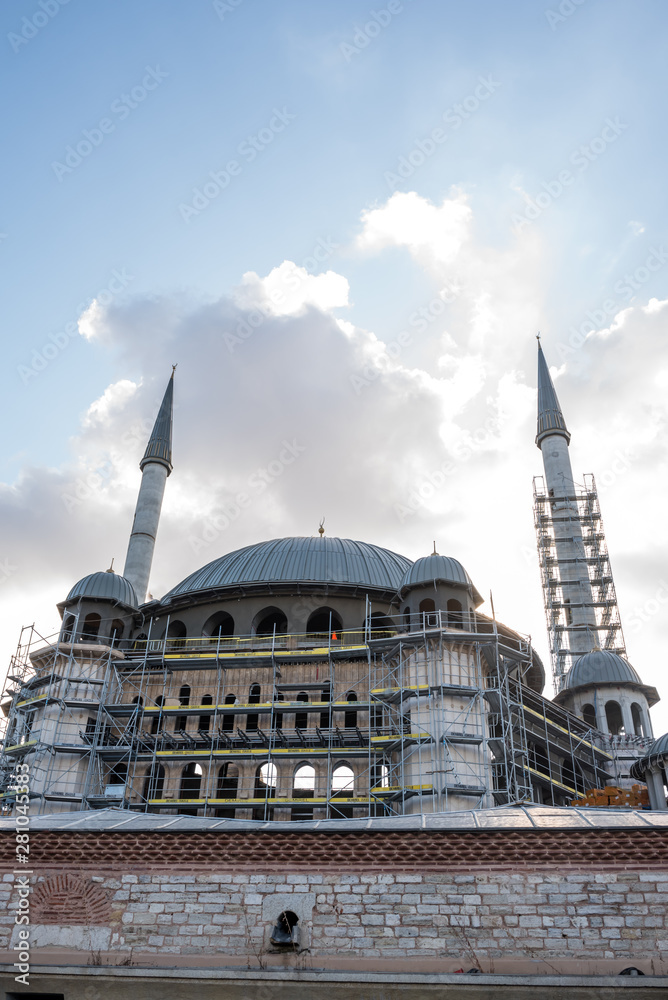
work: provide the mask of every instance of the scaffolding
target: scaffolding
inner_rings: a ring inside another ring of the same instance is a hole
[[[599,745],[585,723],[540,696],[529,684],[536,663],[530,640],[479,614],[457,622],[441,611],[391,619],[381,628],[364,628],[318,634],[288,634],[148,639],[117,644],[112,640],[71,642],[77,623],[47,639],[31,628],[24,631],[10,669],[3,705],[9,721],[0,759],[3,809],[13,808],[12,775],[19,760],[29,762],[34,812],[116,805],[138,811],[193,814],[261,820],[387,816],[534,801],[561,804],[608,781],[612,755]]]
[[[576,610],[589,612],[589,624],[585,625],[591,650],[596,647],[625,656],[626,650],[594,476],[586,473],[583,486],[576,486],[569,496],[560,496],[555,511],[555,500],[546,488],[543,476],[534,478],[534,516],[555,693],[563,689],[566,677],[575,659],[583,652],[576,649],[584,627],[573,620]],[[558,542],[569,536],[571,540],[578,540],[573,558],[565,558],[558,552]],[[574,601],[572,596],[574,583],[573,570],[581,574],[585,584],[579,596]]]

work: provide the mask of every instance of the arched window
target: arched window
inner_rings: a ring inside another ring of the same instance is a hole
[[[308,620],[307,629],[307,634],[321,634],[325,637],[332,638],[331,633],[334,633],[337,637],[342,628],[342,622],[340,616],[332,608],[324,606],[318,609],[311,614]]]
[[[295,769],[293,780],[293,796],[296,798],[311,798],[314,796],[315,782],[315,771],[312,765],[307,764],[303,764]]]
[[[346,764],[340,764],[332,771],[332,780],[331,793],[332,797],[343,798],[353,797],[354,793],[354,773],[351,767]]]
[[[179,702],[181,706],[189,706],[191,690],[189,685],[184,685],[180,687],[179,696]],[[175,722],[174,726],[175,732],[185,731],[187,728],[188,715],[180,715],[175,718]]]
[[[180,786],[180,793],[179,797],[182,799],[195,799],[200,798],[201,791],[202,769],[198,763],[190,763],[183,768]]]
[[[320,729],[326,729],[331,728],[331,709],[327,709],[322,711],[320,715]],[[323,702],[330,702],[330,691],[329,688],[322,691],[320,699]]]
[[[281,729],[283,725],[283,714],[276,706],[274,709],[274,729]],[[275,696],[275,702],[279,703],[284,701],[284,696],[281,692],[277,692]]]
[[[224,714],[222,720],[222,732],[234,732],[235,726],[235,714]],[[225,705],[232,705],[236,703],[236,696],[233,694],[228,694],[225,698]]]
[[[259,636],[272,636],[274,633],[279,634],[283,634],[287,633],[287,617],[281,610],[275,607],[264,608],[256,617],[253,632]]]
[[[161,720],[161,713],[153,716],[151,724],[151,733],[155,735],[159,732]],[[164,702],[164,698],[161,696],[157,696],[155,700],[155,705],[162,709]]]
[[[74,628],[75,628],[76,620],[75,616],[71,614],[66,614],[63,621],[62,630],[62,642],[68,642],[72,641]]]
[[[96,638],[99,636],[99,632],[101,621],[101,616],[96,613],[90,613],[84,618],[83,633],[83,637],[84,641]]]
[[[299,944],[300,938],[298,924],[299,918],[293,911],[287,910],[280,914],[277,921],[272,930],[270,940],[273,945],[281,947],[295,948]]]
[[[562,763],[561,770],[561,777],[562,783],[570,789],[573,789],[577,791],[576,782],[576,777],[574,763],[571,758],[565,758]]]
[[[297,712],[295,715],[295,729],[306,729],[308,726],[308,712]],[[309,699],[308,694],[304,692],[299,692],[296,698],[296,701],[302,703],[308,703]]]
[[[377,760],[372,764],[371,773],[371,780],[372,788],[389,788],[389,780],[390,768],[386,761],[381,760]]]
[[[124,630],[124,626],[122,621],[118,619],[114,619],[111,624],[110,638],[112,646],[118,646],[123,637]]]
[[[449,599],[447,603],[447,611],[448,627],[453,628],[463,628],[463,611],[461,603],[455,599]]]
[[[144,800],[148,803],[152,799],[159,799],[163,798],[165,775],[164,767],[156,761],[147,771],[146,777],[144,782],[143,795]]]
[[[438,618],[435,612],[436,612],[434,600],[430,598],[425,598],[419,603],[420,620],[420,624],[425,627],[434,627],[438,625]]]
[[[624,734],[624,727],[621,706],[617,701],[611,700],[606,703],[605,708],[606,720],[609,733],[613,735],[619,735]]]
[[[218,774],[217,798],[237,798],[239,776],[238,765],[231,763],[225,763],[220,768]]]
[[[185,624],[179,620],[171,621],[167,633],[167,646],[173,648],[183,648],[185,645],[185,639],[187,634],[187,630]]]
[[[216,639],[220,637],[228,637],[234,635],[234,619],[228,612],[220,611],[208,618],[203,627],[203,635]]]
[[[536,770],[544,774],[549,774],[550,769],[548,756],[546,747],[540,743],[528,743],[529,761],[529,765]]]
[[[644,717],[641,706],[637,703],[632,703],[631,708],[632,721],[635,735],[642,737],[644,737],[648,735],[645,730]]]
[[[260,703],[261,689],[259,684],[254,684],[250,686],[248,702],[249,705],[258,704]],[[247,713],[246,730],[257,730],[259,723],[259,716],[255,713]]]
[[[593,705],[589,704],[585,704],[582,708],[582,716],[585,723],[593,728],[597,727],[596,713]]]
[[[344,728],[349,729],[355,729],[357,726],[357,710],[347,710],[344,714]],[[349,691],[346,696],[346,701],[351,704],[356,703],[358,699],[356,693],[353,691]]]
[[[201,733],[209,733],[211,722],[211,715],[207,714],[199,716],[199,724],[198,728]],[[201,702],[202,706],[213,705],[213,697],[207,694],[202,697]]]
[[[271,762],[265,762],[256,769],[255,782],[254,797],[259,798],[272,797],[275,795],[277,779],[277,772],[276,765]]]

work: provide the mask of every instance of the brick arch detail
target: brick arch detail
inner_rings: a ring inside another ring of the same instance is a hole
[[[32,898],[31,915],[34,922],[44,924],[77,925],[97,925],[110,923],[111,905],[106,892],[98,885],[90,880],[68,873],[55,875],[46,879],[34,888]]]

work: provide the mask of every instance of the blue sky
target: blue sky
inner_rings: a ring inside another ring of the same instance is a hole
[[[448,499],[405,523],[360,518],[340,500],[339,534],[364,537],[418,555],[434,532],[476,572],[478,587],[506,591],[509,623],[545,641],[535,567],[525,558],[514,567],[522,583],[503,577],[504,553],[489,563],[490,539],[502,531],[498,506],[482,499],[467,523],[462,498],[495,482],[527,531],[515,547],[531,545],[530,472],[542,471],[532,441],[530,389],[535,385],[535,330],[540,327],[570,422],[582,426],[575,468],[606,471],[618,450],[642,441],[630,476],[609,490],[609,530],[616,541],[627,618],[660,587],[663,534],[632,539],[625,511],[640,490],[651,512],[664,501],[654,474],[666,462],[661,385],[646,388],[647,370],[663,372],[665,312],[641,313],[648,302],[666,300],[667,274],[660,249],[668,244],[666,198],[665,3],[652,0],[633,5],[612,0],[450,3],[427,0],[356,2],[161,0],[13,0],[0,8],[1,73],[4,131],[1,231],[5,436],[1,467],[10,509],[23,512],[12,532],[17,569],[10,581],[12,614],[32,621],[30,573],[41,572],[45,593],[95,568],[107,556],[76,542],[82,525],[44,515],[45,484],[112,463],[115,474],[104,481],[105,516],[122,541],[136,474],[136,456],[113,453],[111,441],[129,421],[152,414],[173,360],[181,365],[182,453],[198,454],[184,422],[223,443],[236,436],[242,449],[259,449],[271,418],[258,405],[257,434],[224,405],[224,394],[253,373],[279,411],[286,394],[307,393],[311,373],[305,343],[286,337],[281,355],[296,349],[282,387],[272,384],[269,347],[257,338],[247,351],[231,352],[203,336],[199,319],[233,299],[251,271],[261,281],[285,261],[345,278],[348,296],[311,297],[310,306],[351,325],[355,358],[394,342],[414,314],[452,284],[469,289],[401,353],[402,371],[378,379],[387,395],[363,411],[378,442],[409,471],[396,490],[396,503],[439,462],[437,447],[400,456],[397,424],[410,423],[406,385],[427,387],[450,406],[439,440],[472,433],[502,399],[512,428],[462,468]],[[272,515],[263,509],[221,541],[221,552],[267,533],[300,533],[288,512],[312,475],[276,491]],[[336,456],[349,453],[347,393],[336,389],[337,363],[313,340],[315,357],[332,367],[321,440]],[[175,533],[207,465],[204,452],[183,475],[165,514]],[[613,333],[565,353],[556,349],[592,315],[599,331],[626,309]],[[31,538],[43,553],[37,522],[63,538],[63,549],[40,568],[25,555]],[[414,221],[416,205],[425,213],[423,229],[370,215],[398,194],[419,200],[399,202]],[[238,164],[228,182],[195,214],[183,209],[231,160]],[[636,654],[649,660],[664,610],[642,628]],[[90,406],[111,397],[104,434],[91,431]],[[67,149],[83,142],[84,155],[65,171]],[[224,501],[223,473],[211,487],[211,506]],[[164,590],[176,582],[157,557],[158,582]],[[371,508],[382,483],[370,482],[364,503]],[[195,567],[184,556],[169,571],[184,574]],[[439,233],[456,234],[453,247],[439,248]],[[523,481],[508,482],[508,454]],[[317,496],[318,511],[335,489],[331,483]],[[94,299],[102,311],[77,325]],[[313,251],[325,246],[324,260],[311,267]],[[81,517],[102,516],[94,504]]]

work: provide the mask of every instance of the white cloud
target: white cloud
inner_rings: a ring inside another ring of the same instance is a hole
[[[78,320],[78,329],[81,336],[90,341],[94,339],[98,336],[100,323],[104,314],[104,310],[96,298],[94,299],[85,311],[81,315]]]
[[[286,260],[263,278],[253,271],[243,274],[241,285],[235,291],[235,301],[241,308],[251,310],[258,308],[271,316],[298,316],[310,305],[327,313],[334,308],[348,306],[349,283],[345,277],[331,270],[315,276],[291,261]]]
[[[414,192],[395,192],[383,206],[362,212],[363,229],[357,240],[357,246],[364,250],[377,251],[390,246],[406,246],[418,260],[432,260],[438,264],[449,264],[455,260],[470,235],[472,212],[465,195],[457,191],[451,198],[445,198],[441,206],[436,206]]]
[[[139,390],[139,384],[127,379],[123,379],[108,386],[103,395],[92,403],[88,408],[83,418],[83,428],[91,427],[97,424],[109,424],[114,416],[123,411],[127,402]]]

